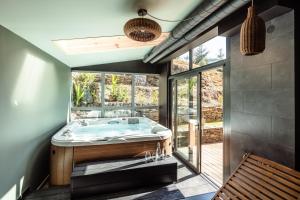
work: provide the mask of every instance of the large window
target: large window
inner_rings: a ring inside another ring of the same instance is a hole
[[[171,73],[172,75],[175,74],[186,71],[190,70],[189,69],[189,52],[187,52],[182,55],[172,60]]]
[[[192,68],[196,68],[222,60],[226,58],[226,38],[224,37],[218,36],[200,45],[192,50],[192,59],[193,61]]]
[[[150,118],[155,121],[159,120],[158,108],[159,88],[159,75],[151,74],[144,74],[138,75],[132,74],[110,73],[96,73],[76,72],[72,72],[73,89],[72,94],[72,108],[71,119],[74,120],[84,118],[118,117],[143,116]]]
[[[136,75],[135,78],[135,105],[138,106],[142,107],[145,106],[156,106],[158,105],[159,81],[159,77],[156,75]]]
[[[199,67],[200,67],[222,60],[226,59],[226,38],[221,36],[218,36],[192,49],[180,56],[172,60],[171,71],[171,75],[172,75],[193,69]]]
[[[128,74],[105,74],[105,105],[112,106],[130,106],[131,104],[131,91],[132,79],[132,75]]]
[[[94,107],[101,106],[101,99],[99,95],[101,90],[100,84],[101,80],[101,76],[99,74],[93,73],[80,73],[74,72],[72,73],[73,85],[73,106],[76,107]]]

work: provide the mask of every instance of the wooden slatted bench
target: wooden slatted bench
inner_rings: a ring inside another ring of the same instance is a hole
[[[237,168],[225,183],[219,190],[215,195],[213,199],[220,200],[235,199],[239,199],[243,200],[250,199],[252,200],[257,199],[280,199],[295,200],[300,199],[300,173],[292,169],[277,163],[252,154],[246,154],[241,162]]]

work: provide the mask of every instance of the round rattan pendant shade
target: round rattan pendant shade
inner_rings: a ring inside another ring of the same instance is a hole
[[[264,20],[255,14],[255,8],[252,6],[248,8],[248,12],[247,17],[243,23],[241,28],[240,35],[240,51],[242,55],[255,55],[263,52],[265,48],[266,30],[265,24]]]
[[[124,31],[125,35],[133,40],[142,42],[146,42],[154,40],[158,38],[161,34],[161,29],[160,25],[156,22],[150,19],[144,18],[135,18],[130,20],[125,24],[124,29]]]

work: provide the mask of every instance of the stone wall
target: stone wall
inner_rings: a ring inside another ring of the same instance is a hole
[[[223,121],[223,108],[221,107],[203,107],[202,110],[203,118],[207,124],[209,122]]]
[[[217,127],[219,128],[204,128],[202,134],[202,144],[212,143],[216,143],[224,141],[223,140],[223,128],[221,127]]]
[[[231,159],[231,171],[235,168],[240,161],[244,152],[251,152],[267,158],[281,163],[290,167],[294,167],[295,144],[295,126],[294,121],[295,117],[294,94],[294,11],[290,12],[266,22],[267,31],[266,40],[266,48],[263,53],[253,56],[242,56],[239,50],[239,33],[233,36],[230,43],[231,47],[230,58],[231,67],[230,78],[231,112],[230,157]]]

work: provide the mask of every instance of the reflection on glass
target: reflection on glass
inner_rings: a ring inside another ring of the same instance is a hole
[[[128,74],[105,74],[105,105],[112,106],[130,106],[131,104],[131,92],[132,76]]]
[[[159,90],[159,75],[136,75],[135,78],[135,105],[139,107],[142,106],[158,106]]]
[[[208,41],[193,49],[192,57],[193,59],[193,63],[192,68],[195,68],[203,66],[212,63],[222,60],[226,58],[226,38],[221,36],[218,36]]]
[[[72,97],[72,106],[75,107],[97,107],[101,106],[101,99],[99,94],[101,93],[101,89],[100,85],[101,79],[101,74],[99,73],[91,73],[73,72],[72,75],[72,82],[73,86]]]
[[[145,163],[151,162],[152,160],[151,156],[151,152],[147,151],[145,153]]]
[[[222,185],[223,179],[223,68],[216,68],[218,69],[213,69],[202,72],[201,86],[203,86],[201,89],[201,100],[202,98],[201,107],[201,130],[202,128],[201,135],[201,172],[208,176],[210,178],[214,180],[217,184]]]
[[[158,108],[153,108],[149,109],[151,108],[148,109],[144,108],[146,109],[139,108],[141,109],[136,109],[135,114],[135,116],[140,117],[146,117],[154,121],[159,122],[159,113]]]
[[[176,147],[177,152],[197,168],[197,159],[198,153],[197,148],[198,142],[197,144],[198,138],[197,129],[198,125],[197,118],[197,76],[187,79],[177,80],[177,105],[176,128]]]
[[[172,128],[172,132],[175,133],[176,121],[176,112],[175,114],[176,110],[176,80],[172,80],[172,120],[171,118],[172,122],[171,120]]]
[[[175,74],[185,71],[188,71],[189,69],[189,52],[186,52],[186,53],[172,60],[171,73],[172,75]]]
[[[87,118],[97,118],[101,117],[101,111],[97,110],[72,110],[71,117],[72,122],[74,120],[75,120]]]
[[[129,109],[120,109],[118,110],[105,110],[104,115],[105,118],[109,118],[122,117],[131,117],[131,110]]]

